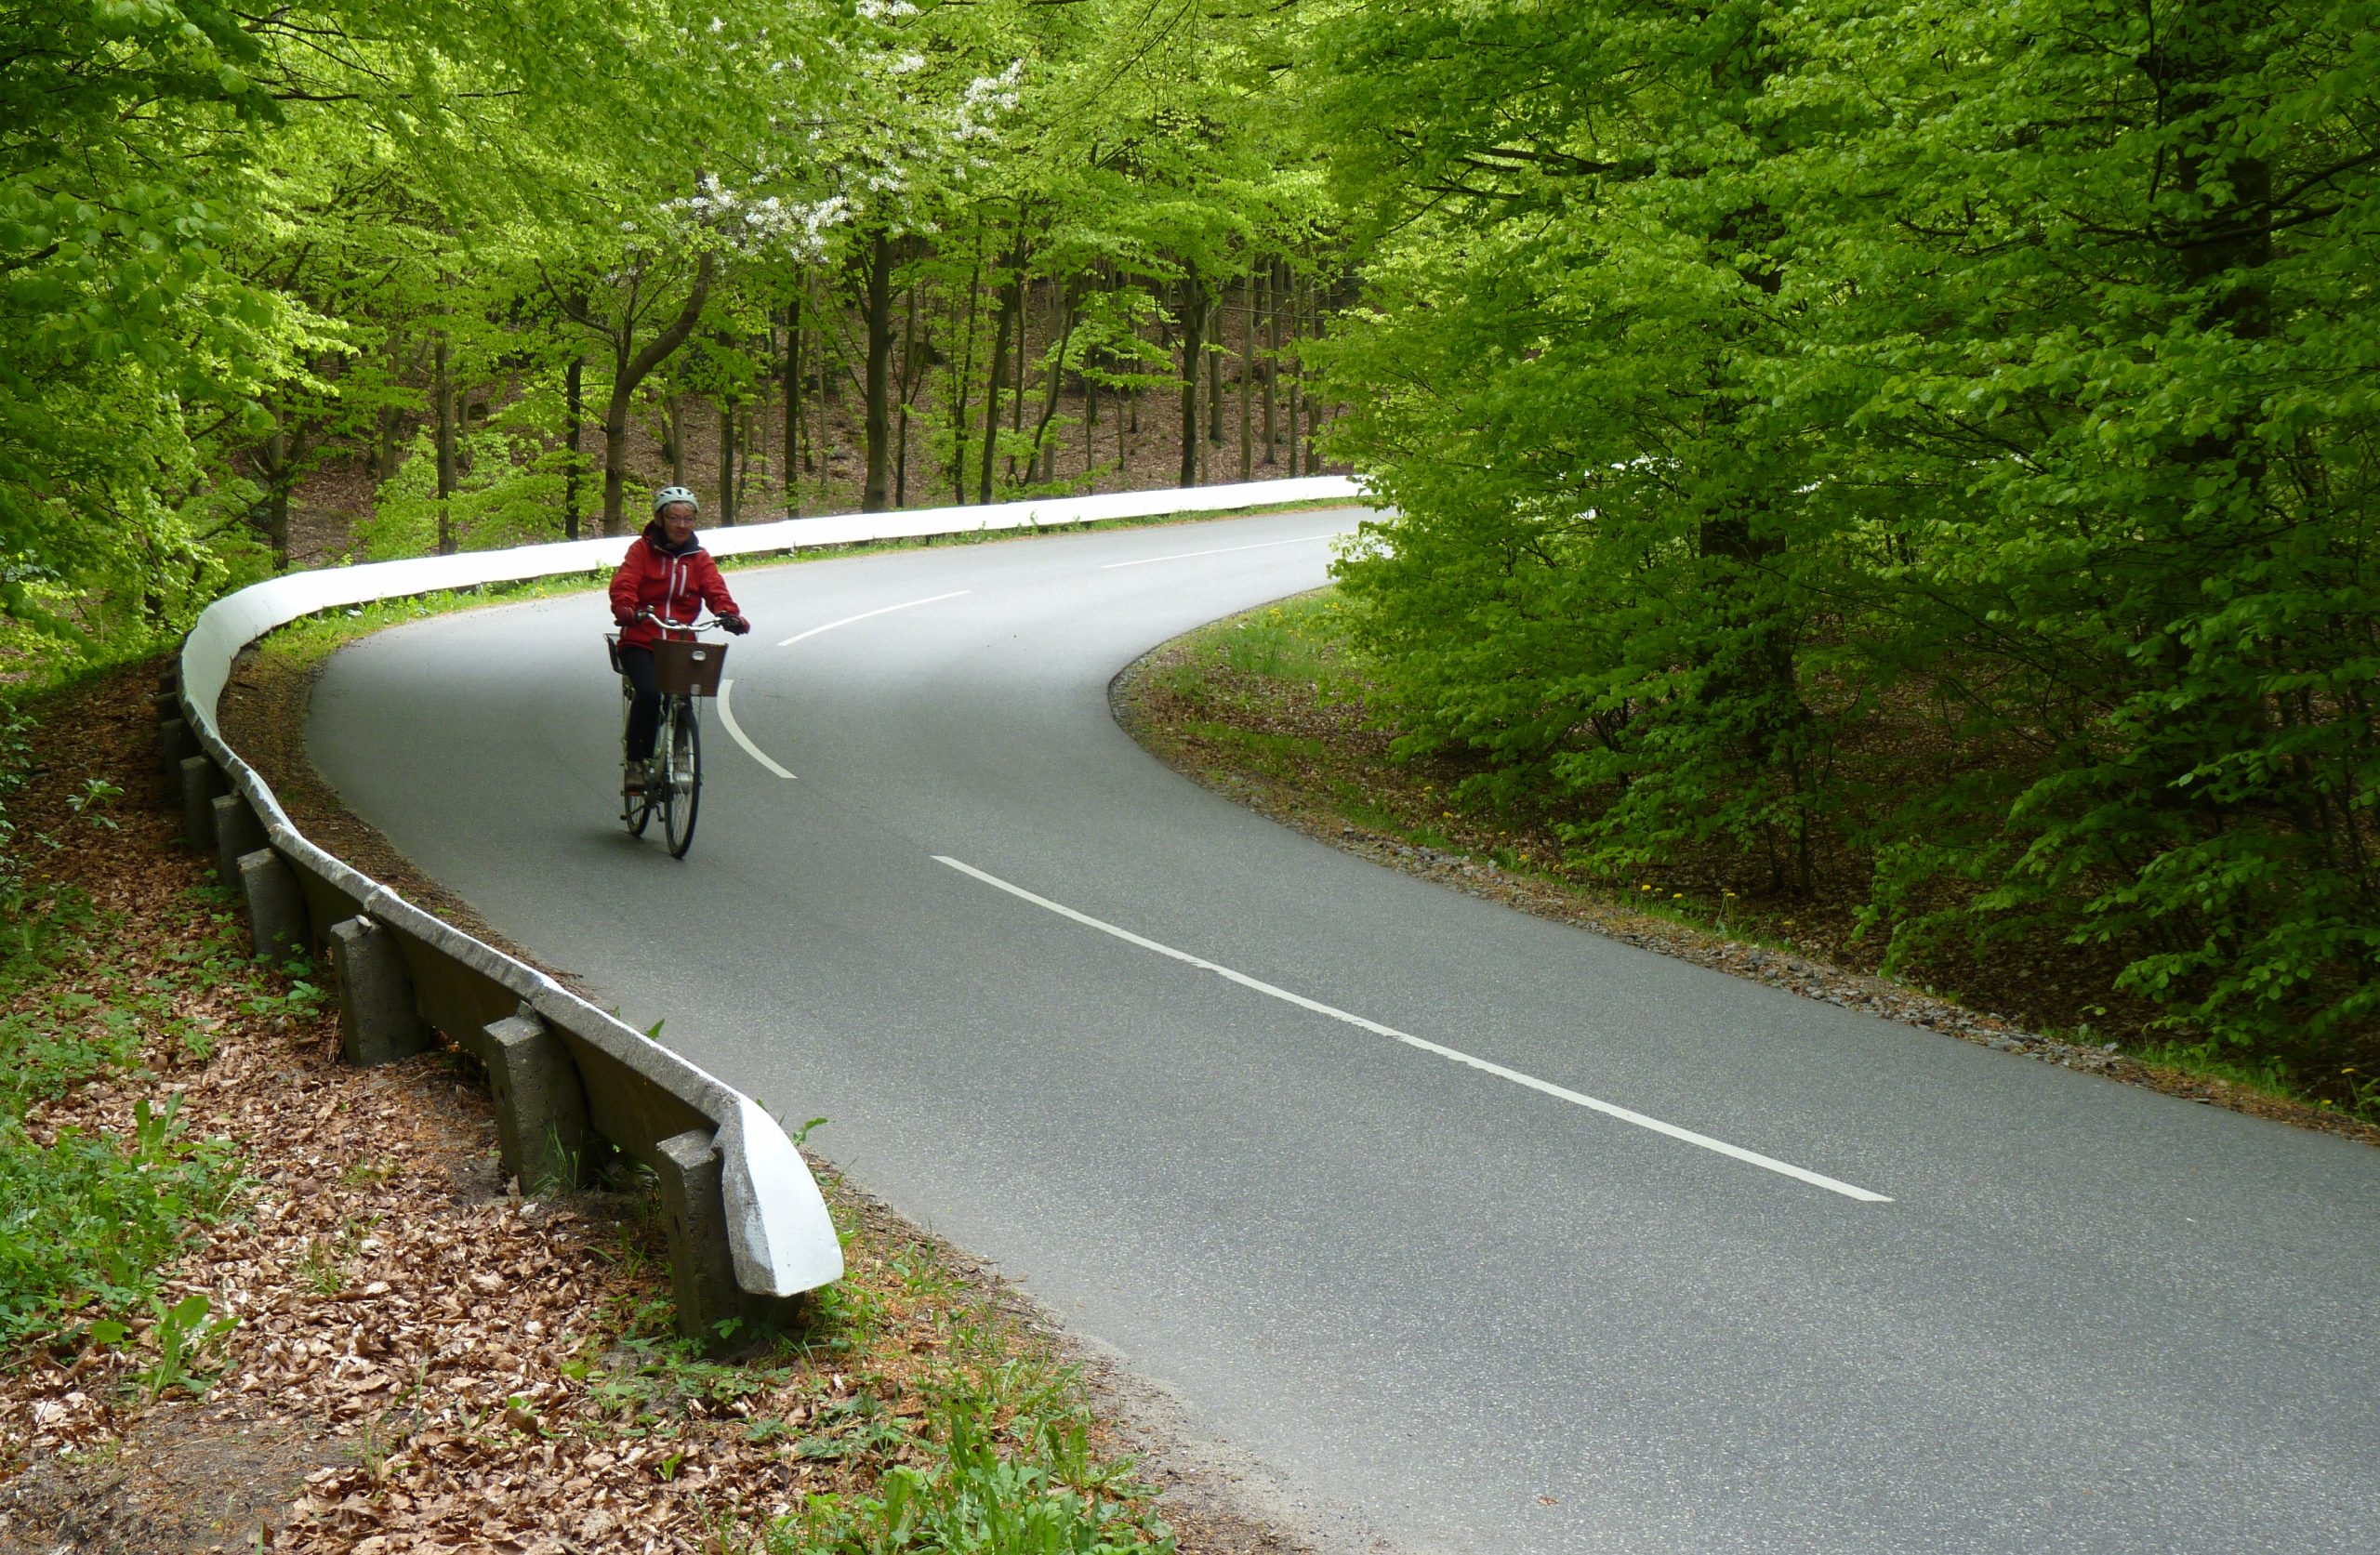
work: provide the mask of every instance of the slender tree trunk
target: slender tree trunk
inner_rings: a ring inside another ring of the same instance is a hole
[[[895,255],[890,237],[880,229],[871,238],[864,270],[863,309],[866,345],[865,377],[865,450],[866,472],[861,507],[866,512],[883,511],[891,503],[892,301],[891,284]]]
[[[829,420],[835,362],[830,349],[829,323],[826,308],[822,305],[813,309],[820,323],[813,332],[812,365],[817,390],[812,397],[813,422],[812,439],[819,484],[819,502],[822,507],[833,506],[831,492],[833,443]]]
[[[273,429],[268,436],[260,464],[266,479],[267,505],[267,534],[276,573],[288,567],[288,525],[291,451],[284,406],[276,400],[267,402],[273,423]]]
[[[398,460],[399,438],[403,428],[402,412],[394,405],[383,404],[376,412],[376,444],[371,471],[376,481],[385,481],[393,475]]]
[[[1228,293],[1219,293],[1210,309],[1205,354],[1208,379],[1207,399],[1207,440],[1210,445],[1220,446],[1223,440],[1223,371],[1228,308],[1223,299]]]
[[[782,468],[783,499],[789,518],[800,515],[802,506],[800,489],[801,402],[801,309],[799,292],[787,309],[787,340],[782,376],[784,396]]]
[[[615,336],[613,385],[605,415],[605,492],[603,531],[608,537],[621,534],[627,477],[626,452],[629,413],[635,390],[656,365],[681,346],[700,319],[714,277],[716,262],[707,252],[700,257],[688,299],[679,315],[641,349],[631,354],[631,341],[625,327]]]
[[[441,331],[434,349],[433,381],[437,498],[437,555],[454,555],[456,548],[452,522],[451,501],[456,490],[456,433],[455,389],[450,371],[449,346],[446,335]]]
[[[1242,325],[1239,358],[1238,430],[1239,449],[1238,476],[1244,482],[1252,478],[1252,379],[1256,334],[1255,270],[1252,262],[1243,280],[1241,318]]]
[[[1084,475],[1087,481],[1094,474],[1096,458],[1096,434],[1098,424],[1098,384],[1091,375],[1091,364],[1087,359],[1083,374],[1084,398],[1084,437],[1085,446]]]
[[[950,468],[956,505],[965,505],[967,498],[966,485],[969,464],[969,416],[974,354],[979,336],[982,245],[979,237],[966,291],[967,306],[965,325],[959,334],[959,355],[952,361],[948,369],[951,432],[953,437],[953,455]],[[957,310],[954,301],[953,311],[955,323]]]
[[[1020,234],[1009,258],[1012,276],[1000,292],[1000,306],[995,327],[994,355],[987,379],[987,397],[978,485],[978,502],[990,502],[998,427],[1001,391],[1010,378],[1009,342],[1011,331],[1022,322],[1023,240]]]
[[[687,421],[683,394],[673,390],[663,397],[666,435],[665,455],[670,465],[670,484],[683,486],[687,483]]]
[[[1303,362],[1298,355],[1301,322],[1298,310],[1299,297],[1296,277],[1290,275],[1285,300],[1288,310],[1288,343],[1293,361],[1287,391],[1288,473],[1293,479],[1302,474],[1300,424]]]
[[[914,283],[906,289],[906,316],[901,351],[900,397],[897,431],[893,506],[897,508],[906,507],[906,476],[910,438],[911,405],[919,379],[917,364],[919,346],[919,288]]]
[[[1268,467],[1277,463],[1276,393],[1280,343],[1278,267],[1276,261],[1267,264],[1264,272],[1263,293],[1268,349],[1263,367],[1263,448],[1262,462]]]
[[[1029,360],[1029,327],[1031,317],[1031,288],[1020,273],[1015,349],[1012,363],[1013,380],[1011,386],[1011,430],[1017,433],[1023,430],[1024,405]],[[1022,263],[1022,250],[1018,259]]]
[[[1202,377],[1201,345],[1205,337],[1206,298],[1203,284],[1194,267],[1187,267],[1183,284],[1181,335],[1182,341],[1179,483],[1185,488],[1198,484],[1201,441],[1198,399]]]
[[[718,402],[720,452],[720,517],[722,526],[733,527],[736,521],[735,488],[736,445],[736,415],[734,403],[731,397],[722,396]]]
[[[579,537],[581,523],[582,457],[584,417],[583,373],[584,356],[574,357],[565,373],[565,394],[567,421],[564,502],[564,538],[574,541]]]
[[[1058,305],[1063,323],[1054,347],[1042,407],[1036,426],[1033,461],[1037,480],[1046,483],[1054,476],[1055,445],[1049,439],[1049,429],[1059,405],[1065,358],[1078,312],[1073,297],[1062,292]]]

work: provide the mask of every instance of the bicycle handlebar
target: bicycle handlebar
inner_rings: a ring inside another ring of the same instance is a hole
[[[725,627],[718,616],[699,618],[692,622],[678,622],[669,620],[657,614],[648,607],[638,612],[635,620],[650,622],[667,631],[679,631],[692,633],[710,630],[726,631]]]

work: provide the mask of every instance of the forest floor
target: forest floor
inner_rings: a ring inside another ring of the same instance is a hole
[[[845,1247],[848,1277],[812,1298],[802,1328],[721,1363],[672,1335],[657,1201],[648,1183],[536,1199],[499,1175],[493,1116],[468,1059],[451,1049],[369,1071],[338,1063],[336,1015],[307,969],[250,962],[235,906],[160,803],[151,664],[125,668],[49,699],[29,738],[29,783],[9,802],[20,853],[50,902],[82,904],[39,967],[16,966],[0,1008],[13,1042],[39,1033],[38,1060],[88,1041],[88,1062],[8,1121],[42,1150],[170,1135],[158,1158],[216,1161],[226,1189],[193,1206],[179,1244],[152,1272],[120,1266],[56,1304],[45,1332],[0,1355],[0,1552],[269,1550],[415,1551],[809,1550],[887,1536],[895,1518],[960,1519],[972,1498],[1048,1522],[1061,1538],[1235,1555],[1299,1546],[1246,1513],[1229,1467],[1171,1437],[1163,1403],[1066,1346],[1034,1306],[983,1266],[902,1220],[826,1167],[818,1173]],[[258,731],[302,729],[306,667],[244,679],[226,721],[310,829],[432,906],[443,900],[352,822],[337,826],[295,744]]]
[[[1346,651],[1327,589],[1217,623],[1168,643],[1119,675],[1110,694],[1119,720],[1155,755],[1197,782],[1329,844],[1443,884],[1629,943],[1835,1004],[2195,1100],[2380,1144],[2380,1087],[2350,1069],[2336,1076],[2292,1076],[2272,1064],[2157,1039],[2147,1027],[2153,1011],[2112,989],[2119,960],[2040,935],[1994,945],[1988,955],[1944,957],[1896,978],[1878,976],[1878,948],[1857,932],[1866,880],[1850,860],[1821,860],[1816,889],[1793,895],[1764,890],[1760,864],[1722,847],[1681,850],[1630,882],[1596,877],[1574,863],[1554,815],[1499,810],[1458,796],[1474,770],[1454,759],[1396,759],[1395,728],[1375,713],[1370,685]]]

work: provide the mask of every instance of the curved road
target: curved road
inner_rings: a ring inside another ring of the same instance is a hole
[[[1111,722],[1104,687],[1139,652],[1203,621],[1323,582],[1329,535],[1355,515],[1310,513],[857,557],[732,575],[759,630],[731,653],[733,717],[774,772],[709,723],[701,836],[682,866],[613,822],[618,700],[596,643],[607,612],[593,595],[449,616],[383,633],[337,655],[314,695],[311,751],[349,804],[515,940],[581,975],[639,1023],[794,1121],[827,1115],[813,1142],[860,1182],[1002,1270],[1187,1403],[1200,1428],[1270,1467],[1332,1543],[1369,1529],[1410,1550],[2347,1550],[2380,1547],[2380,1152],[2016,1059],[1618,945],[1376,867],[1274,825],[1166,771]]]

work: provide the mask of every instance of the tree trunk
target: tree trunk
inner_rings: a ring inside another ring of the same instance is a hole
[[[1055,344],[1042,406],[1036,427],[1033,461],[1036,478],[1044,483],[1054,476],[1055,445],[1049,441],[1048,432],[1059,404],[1065,357],[1078,313],[1073,297],[1062,292],[1059,302],[1062,320],[1061,331]]]
[[[376,481],[385,481],[393,475],[398,460],[399,437],[403,428],[403,415],[396,405],[383,404],[376,412],[376,443],[371,471]]]
[[[273,429],[268,437],[260,464],[266,479],[267,501],[267,534],[276,572],[285,571],[288,565],[288,522],[291,454],[285,409],[278,401],[267,404],[273,420]]]
[[[621,534],[627,475],[626,455],[629,411],[634,392],[654,368],[681,346],[700,320],[715,273],[715,261],[707,252],[700,257],[689,297],[680,314],[642,349],[631,354],[629,336],[625,328],[615,336],[613,381],[605,415],[605,485],[603,532],[609,537]]]
[[[433,381],[437,498],[437,555],[455,555],[456,545],[452,524],[451,503],[456,488],[456,440],[455,390],[450,371],[448,338],[442,330],[434,349]]]
[[[781,461],[787,520],[802,517],[802,297],[797,293],[786,306],[786,445]]]
[[[1027,371],[1029,364],[1029,336],[1031,288],[1020,272],[1018,283],[1019,295],[1011,406],[1011,431],[1022,432]],[[1020,249],[1019,261],[1021,267],[1023,256]]]
[[[982,250],[979,237],[966,290],[967,307],[965,325],[959,331],[959,353],[948,365],[950,426],[953,441],[950,472],[954,484],[954,502],[959,505],[965,505],[969,445],[969,413],[972,380],[973,353],[979,340],[978,323],[981,297],[980,277]],[[953,316],[955,324],[957,310],[954,302]]]
[[[989,503],[999,419],[1000,396],[1010,376],[1009,341],[1011,330],[1022,321],[1022,240],[1020,236],[1008,260],[1013,270],[1010,282],[1001,289],[999,310],[996,320],[993,361],[987,377],[987,396],[978,484],[978,502]]]
[[[1289,376],[1287,395],[1287,420],[1289,464],[1288,474],[1294,479],[1301,474],[1301,400],[1302,382],[1302,361],[1297,359]],[[1299,292],[1296,278],[1291,275],[1287,288],[1288,325],[1288,344],[1293,359],[1297,357],[1297,349],[1300,336]]]
[[[1220,447],[1223,440],[1223,361],[1224,353],[1227,308],[1219,298],[1226,294],[1219,294],[1218,300],[1210,308],[1205,354],[1208,379],[1207,397],[1207,441],[1211,445]]]
[[[891,279],[894,264],[893,245],[881,229],[872,235],[864,265],[863,310],[866,342],[865,378],[865,451],[866,473],[861,505],[863,512],[883,511],[890,504],[892,462],[892,331]]]
[[[564,502],[564,534],[568,540],[579,539],[581,516],[582,460],[584,409],[583,382],[584,356],[575,357],[565,371],[565,394],[567,421]]]
[[[1198,402],[1202,373],[1200,348],[1205,336],[1206,300],[1203,285],[1194,267],[1189,267],[1183,283],[1181,333],[1182,343],[1179,482],[1184,488],[1198,484],[1201,442]]]
[[[1245,482],[1252,478],[1252,374],[1256,334],[1255,270],[1252,262],[1243,281],[1241,315],[1243,325],[1239,356],[1239,449],[1238,476]]]
[[[822,507],[831,506],[832,455],[834,451],[829,417],[833,363],[829,349],[831,342],[826,319],[826,310],[823,305],[813,310],[822,319],[814,334],[812,361],[817,389],[812,400],[814,417],[812,440],[819,481],[819,499]]]
[[[804,369],[812,415],[804,468],[814,473],[818,481],[817,502],[822,508],[834,505],[831,491],[833,442],[829,419],[833,368],[833,311],[826,301],[809,296],[810,277],[805,271],[802,287],[813,323],[809,332]]]
[[[664,396],[665,441],[664,453],[670,466],[670,484],[683,487],[687,482],[686,422],[682,394],[673,391]]]
[[[731,528],[736,522],[735,488],[735,470],[737,455],[735,409],[733,398],[722,396],[718,402],[720,454],[719,507],[721,523]]]
[[[919,288],[914,283],[906,290],[906,313],[901,355],[899,410],[895,443],[894,507],[906,507],[906,478],[912,402],[919,383]]]
[[[1268,467],[1277,463],[1276,392],[1279,351],[1281,343],[1277,261],[1266,265],[1263,282],[1263,305],[1266,320],[1268,349],[1263,370],[1263,451],[1262,462]]]

